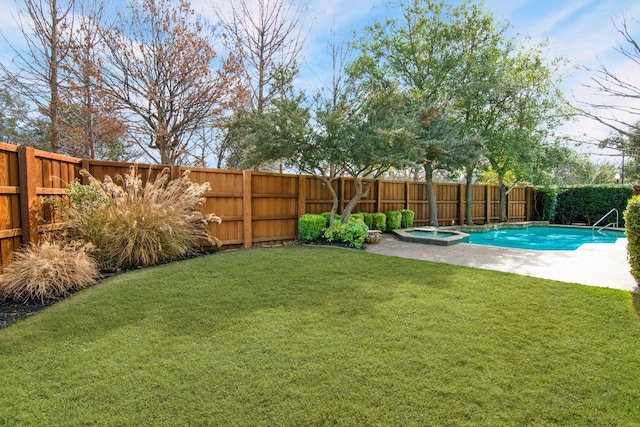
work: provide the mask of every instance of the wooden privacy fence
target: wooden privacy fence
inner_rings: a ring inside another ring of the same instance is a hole
[[[297,239],[298,218],[305,213],[321,213],[331,210],[332,198],[325,184],[318,178],[311,176],[173,166],[171,172],[173,177],[177,177],[187,170],[191,171],[191,181],[199,183],[209,182],[212,190],[207,193],[203,211],[221,216],[222,224],[209,224],[209,231],[223,242],[223,247],[246,247],[280,243]],[[63,200],[68,182],[81,178],[79,171],[84,168],[100,181],[107,175],[113,177],[127,173],[132,164],[79,159],[36,150],[30,147],[19,147],[0,143],[0,265],[8,264],[11,252],[28,243],[37,241],[39,234],[64,227],[50,200]],[[425,182],[382,181],[375,183],[368,196],[357,205],[353,212],[386,212],[391,210],[410,209],[415,212],[415,225],[429,224],[429,211]],[[465,222],[465,184],[442,183],[436,185],[439,225],[461,224]],[[472,218],[474,223],[490,223],[499,221],[499,188],[494,186],[474,185],[472,189]],[[534,187],[519,187],[512,190],[508,197],[508,219],[512,222],[534,220]],[[344,208],[355,192],[353,179],[343,178],[333,182],[340,199],[340,209]],[[138,165],[138,173],[153,175],[162,170],[162,166]]]

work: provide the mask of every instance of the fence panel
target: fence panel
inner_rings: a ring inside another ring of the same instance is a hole
[[[444,183],[439,183],[435,185],[438,214],[438,221],[439,225],[452,225],[458,222],[459,218],[458,205],[458,197],[459,189],[458,184]]]
[[[427,187],[425,182],[409,182],[407,186],[407,191],[408,209],[414,211],[414,225],[419,226],[429,225],[430,212],[427,197]]]
[[[382,180],[378,182],[379,189],[378,190],[380,200],[378,204],[379,208],[369,212],[381,211],[380,212],[396,211],[405,209],[407,204],[406,183],[401,181],[390,181]],[[375,206],[375,199],[372,204]]]
[[[475,224],[483,224],[486,222],[487,214],[487,206],[486,199],[487,193],[485,185],[479,185],[475,184],[477,185],[472,185],[472,222]]]
[[[34,150],[35,164],[34,178],[37,184],[36,191],[38,210],[39,231],[53,231],[61,229],[64,225],[61,216],[61,211],[64,205],[68,203],[66,195],[68,185],[80,176],[79,173],[81,163],[80,159],[77,159],[37,150]]]
[[[22,231],[21,226],[20,188],[19,181],[18,154],[18,147],[0,143],[0,267],[8,265],[11,258],[11,253],[19,248],[21,243],[21,235]]]
[[[253,173],[251,184],[252,242],[263,244],[267,242],[293,240],[297,238],[298,211],[298,175],[285,175]]]
[[[306,188],[306,199],[305,203],[306,207],[306,213],[318,214],[331,211],[333,204],[333,200],[330,191],[325,182],[323,182],[320,178],[308,176],[305,184]]]
[[[523,187],[519,187],[517,188],[513,188],[508,195],[508,207],[507,216],[509,221],[512,222],[525,221],[527,217],[526,212],[526,201],[527,188]]]
[[[190,179],[194,182],[202,184],[208,182],[212,188],[205,196],[206,200],[202,208],[205,213],[218,215],[222,220],[222,224],[208,224],[208,231],[214,236],[221,240],[224,246],[243,245],[243,171],[216,170],[197,168],[191,168]]]

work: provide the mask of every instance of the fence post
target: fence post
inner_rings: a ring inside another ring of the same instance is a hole
[[[88,159],[82,159],[81,164],[81,169],[85,170],[89,173],[91,173],[90,168],[90,160]],[[80,181],[82,185],[89,185],[89,180],[87,176],[80,174]]]
[[[525,221],[532,221],[534,220],[533,213],[534,212],[533,205],[533,196],[534,188],[532,187],[527,187],[527,190],[525,198],[525,210],[527,218]]]
[[[410,205],[409,201],[409,197],[410,185],[409,181],[405,181],[405,209],[409,210],[409,205]]]
[[[458,224],[461,225],[465,223],[465,218],[464,199],[464,195],[465,185],[463,184],[458,184],[458,196],[457,194],[458,202]]]
[[[299,175],[298,178],[298,218],[299,218],[306,213],[306,175]]]
[[[245,248],[252,248],[252,188],[251,187],[252,175],[251,171],[245,170],[243,172],[243,243]]]
[[[488,184],[485,187],[485,223],[488,224],[491,222],[491,207],[492,203],[491,196],[491,188]]]
[[[38,184],[36,171],[37,167],[35,156],[35,151],[33,147],[23,146],[18,148],[19,168],[20,202],[21,211],[22,241],[23,245],[37,243],[38,230],[39,202],[37,194],[37,186]]]
[[[345,206],[344,198],[345,186],[345,179],[344,177],[340,177],[339,182],[339,212],[336,213],[340,215],[343,211]]]
[[[170,171],[171,176],[171,180],[175,180],[180,178],[182,175],[182,171],[180,166],[172,165]]]

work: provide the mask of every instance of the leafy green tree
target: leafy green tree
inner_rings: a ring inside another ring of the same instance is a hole
[[[455,133],[449,128],[450,119],[439,119],[446,106],[452,104],[458,96],[462,96],[474,80],[483,78],[477,71],[478,56],[487,49],[500,43],[506,26],[496,24],[494,17],[479,5],[466,0],[457,6],[434,0],[405,0],[396,4],[403,10],[400,16],[366,27],[364,36],[355,44],[362,53],[353,66],[354,72],[375,77],[384,77],[398,81],[401,87],[410,91],[418,101],[421,112],[420,123],[423,129],[416,141],[422,150],[421,163],[424,167],[428,194],[431,224],[438,225],[437,208],[433,182],[433,173],[437,168],[451,160],[454,153],[461,153],[460,142],[472,143],[469,151],[474,151],[478,139],[470,138],[457,139],[449,137]],[[449,159],[445,160],[448,152]]]
[[[295,157],[299,146],[305,145],[310,135],[310,114],[309,109],[306,105],[306,96],[303,92],[294,90],[293,82],[297,72],[296,68],[281,66],[272,70],[271,84],[261,112],[257,110],[252,110],[248,113],[244,137],[250,164],[257,165],[271,161],[286,162]]]
[[[560,63],[557,59],[548,65],[544,62],[543,45],[518,50],[504,49],[495,51],[493,74],[489,76],[493,82],[491,89],[478,95],[484,97],[485,109],[474,120],[476,128],[485,141],[486,155],[492,169],[496,173],[500,192],[500,222],[506,221],[506,195],[513,186],[522,182],[531,182],[535,176],[550,168],[557,157],[550,155],[559,145],[551,139],[551,132],[566,116],[557,86],[556,73]],[[513,179],[509,186],[505,179],[508,173],[512,173]]]

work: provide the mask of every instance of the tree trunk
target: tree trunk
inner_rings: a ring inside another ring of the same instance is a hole
[[[437,202],[435,194],[435,190],[433,180],[433,168],[431,163],[424,163],[425,179],[427,187],[427,194],[429,209],[429,225],[438,227],[438,221]]]
[[[473,225],[473,196],[472,192],[473,188],[472,183],[474,168],[472,167],[466,167],[466,191],[465,198],[466,204],[465,223],[468,225]]]
[[[353,209],[357,205],[359,201],[367,196],[375,181],[371,181],[366,184],[364,190],[361,179],[354,179],[356,190],[354,197],[348,203],[342,213],[341,220],[344,224],[349,218]]]
[[[58,80],[59,62],[59,33],[58,35],[60,21],[58,16],[57,1],[51,2],[51,16],[52,20],[50,42],[50,58],[49,69],[50,75],[49,79],[50,95],[49,115],[51,120],[50,127],[50,137],[51,151],[54,153],[60,153],[60,147],[59,112],[60,101],[59,96],[59,84]]]
[[[499,219],[500,222],[507,222],[507,215],[506,196],[507,190],[506,192],[506,187],[504,183],[504,176],[499,174],[498,176],[499,188],[500,192],[499,203],[500,210]]]
[[[328,179],[327,177],[318,175],[319,178],[324,182],[328,189],[332,197],[332,208],[330,213],[330,217],[329,226],[333,225],[337,212],[339,205],[339,200],[338,195],[336,191],[332,185],[333,179]]]

